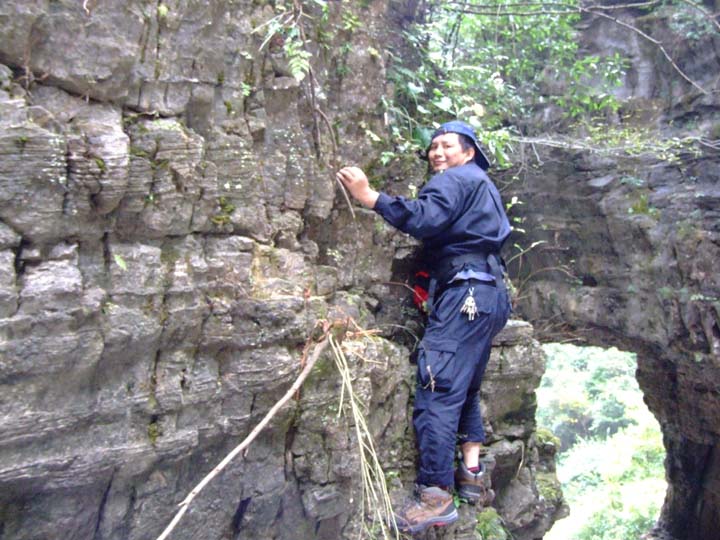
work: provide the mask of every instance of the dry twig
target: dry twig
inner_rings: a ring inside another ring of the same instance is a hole
[[[303,369],[293,384],[284,395],[270,410],[261,421],[242,442],[238,445],[207,475],[201,481],[187,496],[179,505],[180,509],[166,528],[156,540],[166,540],[188,509],[190,504],[205,486],[227,466],[237,455],[245,450],[283,406],[288,402],[301,386],[310,373],[315,364],[330,343],[330,325],[326,323],[322,339],[315,345],[315,349],[306,361]]]
[[[370,430],[362,410],[363,403],[353,388],[352,375],[346,356],[341,346],[331,334],[329,338],[336,366],[341,377],[342,384],[338,416],[342,413],[344,400],[347,399],[348,408],[350,412],[357,439],[362,484],[361,515],[365,515],[366,508],[370,511],[374,525],[378,527],[380,535],[384,539],[392,538],[399,539],[399,533],[395,520],[392,505],[388,491],[384,473],[378,457]]]

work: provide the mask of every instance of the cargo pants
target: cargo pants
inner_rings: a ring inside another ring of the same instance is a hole
[[[506,287],[502,279],[492,282],[469,279],[445,288],[434,300],[424,335],[419,347],[417,359],[417,382],[414,407],[413,421],[419,453],[418,484],[451,487],[454,482],[454,457],[457,443],[486,441],[479,401],[480,386],[490,355],[492,340],[505,325],[510,313],[510,304]],[[471,292],[477,311],[473,321],[461,310]]]

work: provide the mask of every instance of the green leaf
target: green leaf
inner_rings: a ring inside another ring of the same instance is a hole
[[[447,96],[443,96],[442,98],[438,100],[433,102],[433,103],[437,108],[446,112],[452,112],[453,107],[453,103],[452,99]]]
[[[126,263],[124,259],[119,255],[114,253],[113,257],[115,262],[123,271],[127,271],[128,268]]]
[[[373,142],[382,142],[382,138],[380,137],[371,130],[370,129],[366,129],[365,131],[365,135]]]
[[[424,127],[416,126],[412,131],[412,139],[419,147],[423,149],[427,148],[430,144],[433,131],[432,129]]]
[[[415,84],[415,83],[411,81],[407,83],[407,87],[411,94],[416,95],[420,94],[424,91],[424,87],[421,85]]]

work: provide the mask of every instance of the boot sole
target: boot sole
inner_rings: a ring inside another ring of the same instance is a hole
[[[399,530],[404,533],[409,533],[413,535],[424,531],[429,528],[434,526],[436,527],[445,526],[453,523],[458,520],[459,517],[457,509],[453,509],[452,513],[444,516],[439,516],[428,520],[422,523],[412,526],[406,527],[398,526]]]
[[[484,498],[483,495],[473,491],[461,488],[458,488],[458,496],[466,500],[469,504],[475,505],[483,498],[488,500],[482,504],[484,505],[488,505],[492,503],[495,497],[495,492],[491,489],[487,491]]]

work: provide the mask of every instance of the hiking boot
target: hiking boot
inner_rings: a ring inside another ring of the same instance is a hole
[[[460,460],[458,468],[455,473],[455,478],[456,488],[459,496],[465,499],[472,504],[479,504],[482,506],[489,506],[495,498],[495,494],[491,488],[491,480],[485,464],[482,460],[479,461],[480,471],[474,474],[468,470],[464,462]]]
[[[454,522],[459,518],[452,495],[440,487],[434,486],[417,485],[412,500],[406,504],[400,512],[395,514],[395,519],[399,530],[404,533],[417,534],[432,526],[443,526]]]

